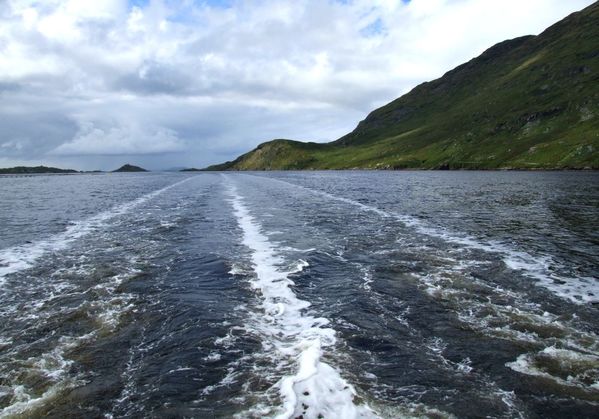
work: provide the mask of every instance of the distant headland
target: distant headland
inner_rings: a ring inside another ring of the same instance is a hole
[[[40,166],[31,167],[23,166],[18,166],[10,168],[0,168],[0,174],[61,174],[80,173],[76,170],[70,169],[64,169],[52,167]]]

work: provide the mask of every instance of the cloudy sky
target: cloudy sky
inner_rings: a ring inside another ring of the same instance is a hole
[[[0,0],[0,166],[44,164],[79,169],[112,169],[128,162],[154,169],[188,166],[200,167],[230,159],[264,141],[279,138],[329,142],[352,130],[368,112],[408,91],[418,83],[438,77],[455,66],[481,53],[496,42],[522,35],[537,34],[551,24],[594,1],[587,0],[263,0]]]

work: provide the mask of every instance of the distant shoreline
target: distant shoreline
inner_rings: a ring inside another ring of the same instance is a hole
[[[48,172],[30,173],[26,173],[14,172],[10,173],[4,172],[5,173],[0,173],[0,177],[24,177],[47,176],[58,176],[81,175],[97,175],[109,173],[110,172],[100,172],[93,171],[89,172],[76,172],[62,173]]]
[[[5,168],[0,168],[0,175],[21,175],[25,176],[32,175],[47,175],[51,174],[53,175],[57,174],[61,175],[70,174],[94,174],[105,173],[128,172],[148,172],[148,170],[137,166],[126,164],[115,170],[111,171],[92,170],[90,171],[82,171],[71,169],[65,169],[40,165],[41,166],[17,166]]]
[[[434,169],[412,168],[393,168],[383,169],[379,168],[375,169],[363,168],[339,169],[278,169],[270,170],[266,169],[260,170],[237,170],[233,169],[225,170],[195,169],[194,170],[186,169],[175,171],[131,172],[105,171],[78,171],[67,169],[61,169],[51,168],[58,171],[43,171],[35,172],[13,171],[9,172],[12,168],[0,168],[0,177],[25,177],[48,176],[85,175],[101,175],[119,173],[216,173],[257,173],[280,172],[494,172],[583,172],[587,173],[592,172],[599,172],[599,168],[496,168],[490,169],[480,168]]]

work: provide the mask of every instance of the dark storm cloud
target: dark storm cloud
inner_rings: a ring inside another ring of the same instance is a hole
[[[22,87],[20,83],[2,82],[0,82],[0,96],[2,93],[9,92],[14,92],[21,89]]]
[[[155,62],[145,62],[133,73],[126,74],[117,79],[114,83],[115,90],[123,90],[144,95],[160,94],[179,95],[193,95],[193,79],[175,67]]]
[[[49,152],[74,136],[77,131],[77,127],[74,122],[59,112],[39,112],[33,111],[26,114],[18,113],[10,115],[4,114],[5,118],[0,125],[0,156],[22,159],[43,157]]]

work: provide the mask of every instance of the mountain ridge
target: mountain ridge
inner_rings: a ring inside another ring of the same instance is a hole
[[[232,161],[210,166],[207,170],[369,169],[599,169],[599,49],[599,1],[592,5],[561,20],[538,35],[529,35],[500,42],[469,61],[456,67],[437,79],[420,84],[406,94],[371,112],[349,133],[330,143],[310,143],[279,139],[263,143]]]

